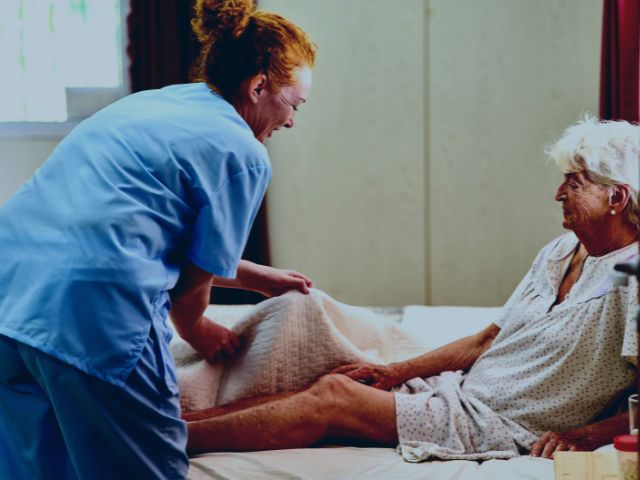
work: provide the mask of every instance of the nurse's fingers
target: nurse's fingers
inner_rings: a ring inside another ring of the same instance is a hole
[[[239,337],[233,331],[229,331],[226,339],[222,343],[221,348],[220,355],[230,357],[237,353],[241,346],[241,341]]]
[[[232,356],[235,352],[235,348],[230,342],[226,341],[222,343],[222,353],[227,354],[225,355]]]
[[[298,279],[296,283],[296,288],[303,293],[308,294],[309,292],[309,288],[307,284],[304,279]]]
[[[308,277],[307,276],[296,271],[289,271],[289,274],[294,277],[298,278],[304,281],[305,285],[310,288],[314,287],[313,286],[313,281]]]
[[[242,345],[242,343],[239,337],[233,331],[232,334],[230,337],[230,341],[233,346],[235,349],[239,349]]]
[[[302,276],[302,278],[305,282],[306,286],[309,288],[313,288],[314,285],[312,280],[309,278],[305,276]]]

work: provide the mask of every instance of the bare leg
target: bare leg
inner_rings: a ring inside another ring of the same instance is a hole
[[[307,390],[218,416],[189,423],[188,449],[190,453],[225,450],[242,451],[308,447],[325,438],[345,438],[370,440],[383,445],[396,445],[397,438],[394,397],[392,393],[365,386],[342,375],[325,375]]]
[[[293,392],[283,392],[275,394],[258,397],[250,397],[237,400],[227,404],[217,406],[202,410],[197,410],[186,412],[182,412],[181,416],[183,420],[190,422],[212,418],[248,408],[265,403],[286,398],[299,392],[295,391]]]

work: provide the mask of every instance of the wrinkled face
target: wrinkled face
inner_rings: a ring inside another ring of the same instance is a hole
[[[311,86],[311,68],[305,67],[298,70],[294,75],[294,84],[282,87],[277,91],[273,91],[267,87],[260,101],[256,106],[256,110],[253,116],[254,121],[252,127],[256,137],[259,141],[263,142],[272,135],[273,132],[278,130],[283,127],[288,128],[292,128],[295,122],[295,117],[299,106],[307,100]]]
[[[606,186],[592,182],[584,171],[574,173],[566,173],[563,181],[556,192],[555,199],[563,203],[563,227],[573,231],[595,229],[609,214],[610,196],[610,189]]]

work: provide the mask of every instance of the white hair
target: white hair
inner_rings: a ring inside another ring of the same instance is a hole
[[[573,173],[585,171],[594,182],[605,185],[613,185],[626,184],[632,189],[632,195],[625,211],[628,219],[637,226],[640,226],[640,210],[638,202],[638,193],[640,181],[640,126],[623,121],[600,121],[591,115],[585,113],[577,123],[566,129],[560,139],[545,148],[545,152],[557,165],[563,173]]]

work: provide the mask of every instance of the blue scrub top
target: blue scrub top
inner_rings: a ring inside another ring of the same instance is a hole
[[[136,93],[120,100],[81,123],[61,142],[37,173],[0,209],[0,333],[36,348],[105,381],[122,386],[135,365],[153,323],[167,344],[171,335],[165,323],[170,305],[167,291],[174,287],[185,259],[218,276],[233,278],[250,229],[272,174],[267,152],[232,106],[201,82]],[[174,385],[172,368],[166,379]]]

